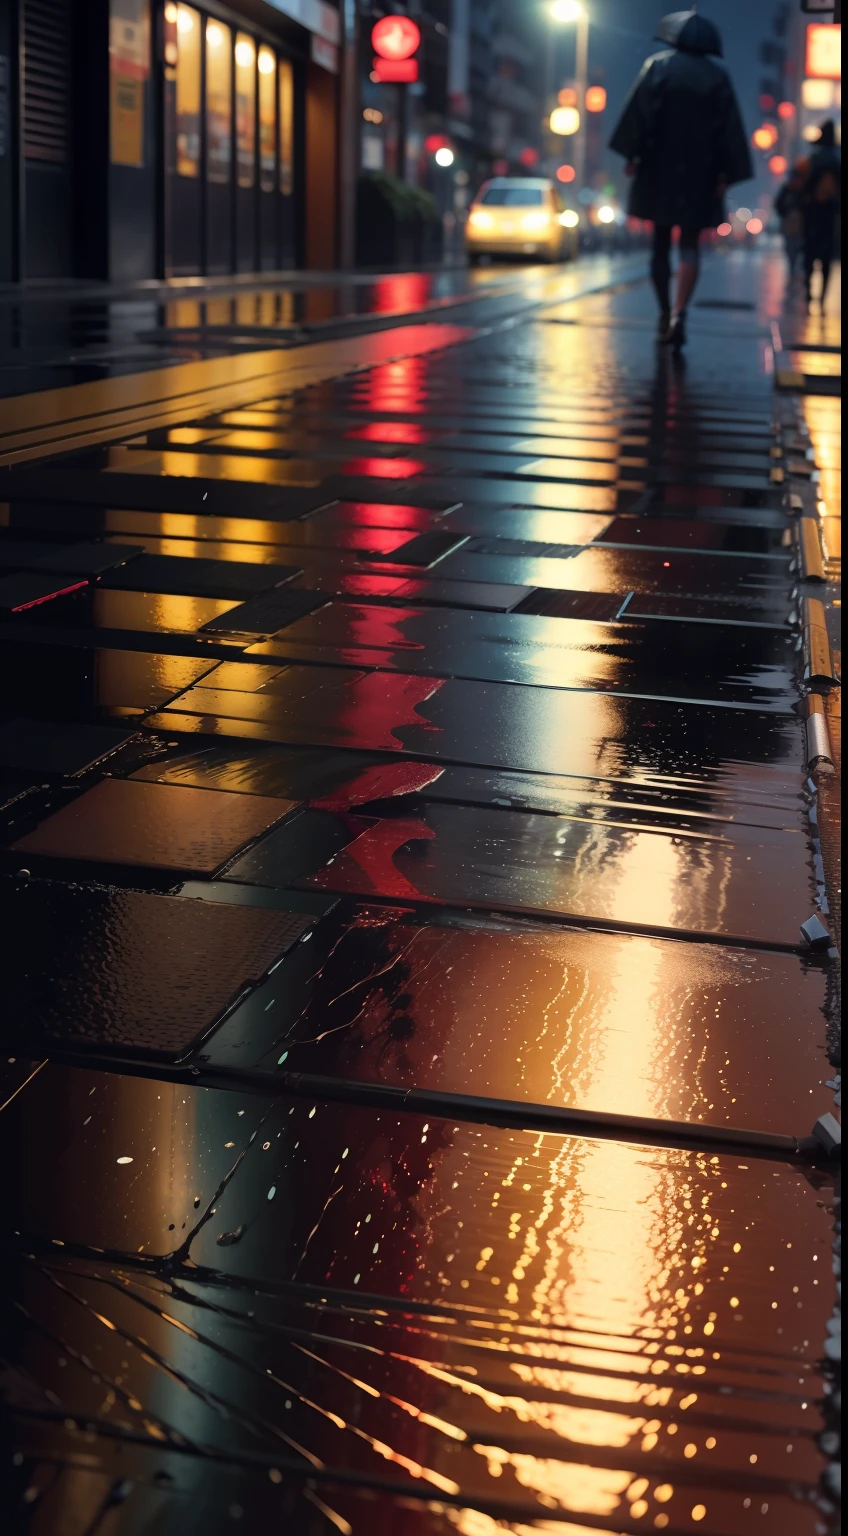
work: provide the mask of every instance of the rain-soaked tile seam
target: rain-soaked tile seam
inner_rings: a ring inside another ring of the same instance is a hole
[[[281,1325],[203,1298],[191,1286],[223,1294],[231,1304],[236,1300],[276,1302],[284,1298],[317,1315],[375,1326],[388,1331],[415,1321],[419,1337],[440,1342],[442,1346],[480,1354],[495,1366],[499,1357],[521,1354],[529,1340],[535,1363],[557,1365],[556,1349],[565,1346],[582,1351],[568,1366],[578,1375],[632,1380],[634,1373],[608,1359],[611,1351],[637,1366],[657,1360],[679,1361],[679,1347],[666,1340],[662,1329],[647,1326],[615,1333],[580,1324],[530,1324],[511,1307],[486,1308],[479,1304],[426,1300],[297,1279],[272,1279],[223,1271],[189,1261],[174,1264],[173,1255],[89,1246],[80,1242],[62,1241],[60,1258],[54,1239],[39,1233],[19,1232],[6,1249],[48,1269],[110,1284],[123,1296],[129,1286],[152,1287],[175,1303],[195,1306],[276,1337]],[[808,1387],[789,1391],[797,1371],[813,1376],[820,1371],[820,1359],[800,1359],[794,1351],[783,1354],[718,1333],[709,1340],[719,1361],[734,1374],[748,1370],[761,1387],[770,1379],[780,1383],[779,1394],[793,1405],[809,1395]],[[375,1346],[326,1334],[324,1338],[372,1355]],[[75,1263],[110,1265],[109,1275],[69,1268]],[[674,1389],[684,1395],[691,1393],[692,1382],[681,1379]],[[593,1351],[600,1357],[596,1364],[582,1358]],[[536,1352],[538,1344],[549,1346],[550,1356]],[[705,1154],[687,1151],[683,1155],[696,1159]]]
[[[471,1095],[413,1088],[285,1070],[272,1073],[205,1063],[186,1067],[124,1055],[117,1059],[96,1049],[82,1052],[63,1045],[51,1052],[51,1061],[82,1069],[121,1073],[189,1086],[251,1092],[262,1098],[286,1096],[320,1102],[340,1103],[454,1121],[659,1148],[671,1146],[687,1152],[735,1153],[766,1161],[804,1167],[830,1163],[832,1155],[813,1135],[814,1127],[799,1128],[797,1135],[754,1131],[698,1122],[684,1122]]]

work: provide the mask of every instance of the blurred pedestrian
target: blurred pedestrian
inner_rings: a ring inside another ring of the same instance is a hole
[[[841,199],[841,156],[836,146],[835,123],[829,120],[822,124],[818,141],[810,157],[802,195],[804,224],[804,254],[807,298],[808,304],[812,305],[812,277],[817,262],[821,266],[822,277],[819,305],[823,313],[832,262],[836,247]]]
[[[806,160],[799,160],[777,195],[775,202],[775,210],[780,220],[789,270],[790,283],[803,268],[804,243],[804,189],[810,163]]]
[[[630,215],[654,223],[654,245],[651,273],[660,306],[660,338],[679,348],[685,343],[686,312],[699,275],[699,243],[702,230],[724,222],[724,194],[728,186],[752,177],[753,171],[747,140],[734,90],[725,69],[708,56],[723,56],[722,40],[716,26],[693,10],[669,14],[661,21],[656,38],[669,46],[646,61],[626,103],[609,146],[627,160],[627,173],[634,178],[629,204]],[[680,226],[680,254],[673,310],[671,303],[671,244],[673,227]]]

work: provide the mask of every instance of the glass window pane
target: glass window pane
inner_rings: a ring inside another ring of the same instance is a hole
[[[207,125],[207,175],[210,182],[226,184],[230,182],[232,153],[231,142],[232,114],[231,90],[232,52],[232,33],[228,26],[210,19],[206,27],[206,103]]]
[[[239,187],[251,188],[255,182],[256,94],[256,47],[251,37],[238,32],[235,47],[237,176]]]
[[[198,177],[200,173],[200,110],[201,48],[200,14],[194,8],[180,4],[177,8],[176,145],[178,174],[188,177]]]
[[[293,193],[294,179],[293,144],[293,115],[294,111],[293,70],[291,63],[281,59],[279,63],[279,162],[280,190],[282,194],[288,196]]]
[[[276,176],[276,56],[270,48],[261,46],[258,55],[259,85],[259,135],[260,157],[260,186],[263,191],[274,191]]]

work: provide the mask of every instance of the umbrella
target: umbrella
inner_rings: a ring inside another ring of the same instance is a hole
[[[720,34],[714,23],[703,17],[694,8],[687,11],[678,11],[665,16],[660,23],[656,37],[661,41],[686,51],[701,54],[713,54],[723,58],[723,47]]]

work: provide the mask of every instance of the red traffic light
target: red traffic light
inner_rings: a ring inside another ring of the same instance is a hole
[[[371,41],[375,52],[380,58],[392,61],[409,60],[418,48],[421,40],[420,30],[415,21],[405,15],[383,16],[372,28]]]
[[[540,154],[538,150],[533,147],[529,146],[521,150],[518,158],[520,163],[526,167],[531,167],[537,165],[540,159]]]

